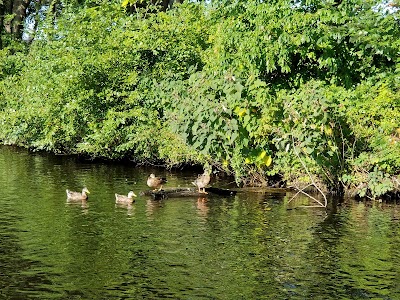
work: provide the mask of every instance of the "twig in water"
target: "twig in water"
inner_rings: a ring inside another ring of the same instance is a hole
[[[299,191],[312,199],[318,203],[323,207],[326,207],[327,205],[327,199],[324,193],[323,192],[314,181],[306,166],[300,157],[299,154],[296,149],[293,136],[292,137],[292,141],[293,149],[296,155],[300,161],[302,165],[310,179],[312,183],[310,184],[312,185],[320,192],[324,199],[324,204],[323,204],[315,198],[303,191],[305,189],[299,189]]]
[[[287,202],[290,203],[300,192],[301,194],[301,189],[295,186],[292,187],[296,189],[297,189],[297,193]],[[307,185],[307,186],[303,188],[303,190],[311,186],[313,184],[311,184]]]
[[[305,192],[303,189],[300,189],[296,187],[294,188],[298,189],[298,193],[296,195],[299,193],[301,193],[307,196],[315,201],[320,205],[318,206],[302,206],[305,207],[326,207],[326,197],[325,200],[325,205],[314,197]],[[311,183],[309,186],[312,185]]]

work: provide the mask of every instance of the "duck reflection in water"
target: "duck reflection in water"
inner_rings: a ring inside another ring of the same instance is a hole
[[[209,209],[210,209],[207,204],[208,200],[206,197],[199,197],[197,200],[197,212],[200,217],[205,218],[208,216]]]
[[[132,191],[130,191],[127,196],[125,195],[123,195],[115,194],[115,207],[118,208],[123,208],[127,209],[127,214],[128,216],[132,216],[133,214],[134,207],[133,203],[135,202],[135,198],[138,196]]]
[[[70,204],[76,204],[81,206],[83,215],[88,213],[88,204],[87,200],[88,198],[88,194],[90,194],[89,190],[85,187],[82,190],[82,192],[77,192],[71,191],[67,189],[66,191],[67,197],[67,203]]]
[[[88,214],[89,210],[89,205],[87,200],[83,200],[77,201],[79,200],[73,200],[67,199],[66,203],[67,205],[72,207],[76,207],[80,206],[82,210],[82,214]]]
[[[152,200],[148,199],[146,203],[146,214],[148,218],[149,218],[155,214],[159,209],[163,207],[163,201],[161,200]]]
[[[135,205],[134,205],[130,203],[124,203],[116,202],[115,204],[115,208],[123,210],[122,209],[126,210],[127,215],[130,216],[134,215],[135,209]]]

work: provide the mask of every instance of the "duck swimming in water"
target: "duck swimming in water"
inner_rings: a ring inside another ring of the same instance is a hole
[[[123,203],[130,204],[134,202],[135,200],[133,198],[138,196],[132,191],[130,191],[126,197],[126,195],[122,195],[116,194],[115,193],[116,203]]]
[[[88,194],[90,194],[89,190],[85,187],[82,190],[82,192],[77,192],[71,191],[67,189],[66,192],[68,201],[69,200],[87,200],[88,198]]]

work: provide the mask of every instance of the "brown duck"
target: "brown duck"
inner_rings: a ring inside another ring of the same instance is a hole
[[[133,197],[137,197],[137,195],[132,191],[130,191],[126,197],[126,195],[122,195],[116,194],[115,193],[116,203],[123,203],[130,204],[134,202],[135,200],[134,201]]]
[[[167,182],[167,179],[163,177],[158,177],[154,175],[156,174],[150,174],[150,175],[147,180],[147,185],[155,190],[160,190],[162,189],[162,185]]]
[[[210,173],[207,171],[206,171],[202,174],[198,175],[197,179],[193,182],[191,183],[198,187],[198,192],[204,194],[209,194],[205,191],[205,187],[209,184],[211,178],[210,177]]]
[[[82,190],[82,192],[77,192],[71,191],[67,189],[66,192],[68,201],[69,200],[84,200],[88,199],[88,194],[90,194],[89,190],[85,187]]]

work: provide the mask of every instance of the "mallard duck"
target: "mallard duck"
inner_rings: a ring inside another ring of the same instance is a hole
[[[167,179],[162,177],[156,177],[155,174],[150,174],[150,175],[147,180],[147,185],[155,190],[160,190],[162,189],[162,185],[167,182]]]
[[[123,195],[115,194],[116,202],[117,203],[125,203],[130,204],[134,202],[134,201],[133,197],[137,197],[137,195],[132,191],[130,191],[127,196]]]
[[[204,194],[209,194],[205,191],[205,187],[209,184],[211,177],[210,179],[210,175],[209,171],[206,171],[202,174],[198,175],[198,178],[193,182],[191,183],[198,187],[198,192]]]
[[[82,192],[77,192],[71,191],[67,189],[66,191],[67,195],[67,199],[72,200],[86,200],[88,198],[88,194],[90,194],[89,190],[85,187],[82,190]]]

